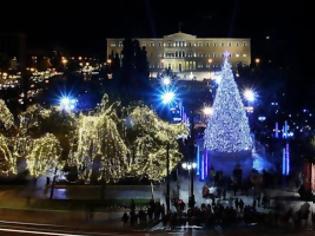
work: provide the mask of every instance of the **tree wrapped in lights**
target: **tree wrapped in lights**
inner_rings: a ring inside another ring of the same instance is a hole
[[[52,110],[50,109],[46,109],[41,106],[37,104],[31,106],[29,106],[26,111],[19,114],[19,125],[20,133],[24,135],[30,135],[34,137],[36,137],[40,136],[43,132],[42,130],[43,126],[42,122],[50,117],[51,115]]]
[[[11,150],[9,147],[9,142],[8,138],[0,134],[0,174],[3,175],[15,174],[16,172],[16,159]]]
[[[244,106],[241,99],[236,83],[235,83],[231,67],[226,56],[222,70],[222,79],[217,90],[213,106],[213,113],[210,117],[205,132],[205,145],[208,150],[220,153],[235,153],[252,150],[253,142],[250,133],[250,129]]]
[[[96,178],[105,182],[116,182],[126,174],[126,158],[128,150],[122,138],[118,128],[119,120],[116,111],[116,107],[120,104],[116,103],[110,104],[107,94],[103,98],[101,103],[95,114],[91,115],[80,115],[77,128],[77,140],[73,147],[73,158],[69,164],[73,166],[74,165],[78,167],[79,178],[84,180],[87,182],[91,182],[92,174],[96,172]],[[99,162],[99,168],[94,168],[97,164]]]
[[[62,158],[67,159],[69,152],[71,143],[73,142],[74,137],[73,135],[76,128],[76,124],[77,120],[73,113],[65,112],[61,112],[55,108],[46,109],[37,104],[31,106],[24,112],[19,115],[20,121],[20,135],[24,137],[29,136],[33,138],[37,138],[47,133],[51,133],[56,136],[60,143],[62,147]]]
[[[3,126],[5,130],[7,130],[14,126],[14,118],[12,114],[6,105],[4,101],[0,99],[0,125],[2,125]]]
[[[169,151],[170,169],[174,168],[182,158],[182,154],[179,152],[179,148],[177,140],[178,137],[188,135],[188,131],[187,127],[181,124],[172,125],[160,119],[152,110],[145,106],[138,106],[130,108],[131,111],[126,120],[126,139],[130,152],[127,163],[128,167],[128,171],[127,175],[131,177],[144,177],[157,182],[166,176],[166,151],[167,145],[168,143],[170,148]]]
[[[63,163],[61,160],[61,147],[59,142],[57,138],[52,134],[49,133],[38,139],[34,139],[30,151],[26,157],[27,167],[29,171],[31,176],[38,177],[42,175],[52,174],[55,170],[63,167]]]
[[[3,175],[15,174],[16,172],[16,157],[13,153],[12,148],[12,139],[8,136],[8,132],[13,126],[14,128],[14,118],[12,114],[6,105],[4,101],[0,99],[0,131],[4,131],[2,135],[0,132],[0,174]]]

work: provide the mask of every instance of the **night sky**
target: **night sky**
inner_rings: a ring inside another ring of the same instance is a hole
[[[297,93],[303,92],[304,87],[309,90],[314,87],[311,56],[313,56],[314,47],[313,36],[315,28],[312,24],[311,6],[307,5],[307,1],[268,1],[243,1],[239,0],[229,1],[194,0],[190,1],[182,0],[178,1],[122,0],[109,1],[101,0],[96,1],[92,0],[84,1],[79,0],[27,1],[12,1],[1,1],[0,6],[1,11],[0,18],[0,33],[15,32],[22,32],[26,34],[28,47],[32,49],[49,49],[60,47],[74,54],[84,53],[104,57],[105,53],[105,41],[107,37],[124,37],[128,36],[147,37],[158,37],[178,31],[179,21],[182,25],[182,31],[204,37],[248,37],[252,39],[253,58],[257,56],[267,59],[271,59],[279,66],[290,69],[294,75],[292,80],[296,85]],[[265,39],[266,35],[270,36],[270,41]]]

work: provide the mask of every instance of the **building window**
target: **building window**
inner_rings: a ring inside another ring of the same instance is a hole
[[[244,42],[243,45],[245,48],[247,46],[246,42]]]
[[[151,47],[154,47],[155,46],[153,42],[151,42]]]
[[[111,43],[110,46],[112,47],[116,47],[116,43]]]
[[[222,41],[221,46],[224,47],[224,43]]]
[[[247,55],[245,54],[243,54],[243,57],[247,57]]]
[[[228,44],[229,48],[230,47],[232,46],[230,41]]]
[[[194,53],[194,57],[197,57],[197,53]]]

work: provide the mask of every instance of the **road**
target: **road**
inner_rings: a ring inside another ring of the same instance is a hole
[[[131,235],[138,236],[147,236],[146,232],[140,231],[132,231],[128,230],[114,231],[102,232],[96,229],[80,229],[77,227],[71,227],[49,224],[27,223],[22,222],[10,221],[0,221],[0,235],[20,236],[25,235],[39,235],[62,236],[114,236],[118,235],[125,236]]]

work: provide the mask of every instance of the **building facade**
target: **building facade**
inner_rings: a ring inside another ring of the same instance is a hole
[[[219,69],[223,60],[223,55],[225,52],[229,52],[231,57],[230,62],[234,67],[239,64],[246,65],[250,65],[251,61],[251,47],[249,38],[198,38],[197,36],[188,34],[181,32],[167,35],[162,38],[137,38],[141,46],[146,48],[150,69],[151,72],[158,72],[164,70],[162,69],[170,68],[175,72],[183,73],[192,72],[203,72],[212,70],[217,68]],[[107,58],[113,53],[122,56],[121,54],[123,47],[123,39],[108,38],[107,41]]]

